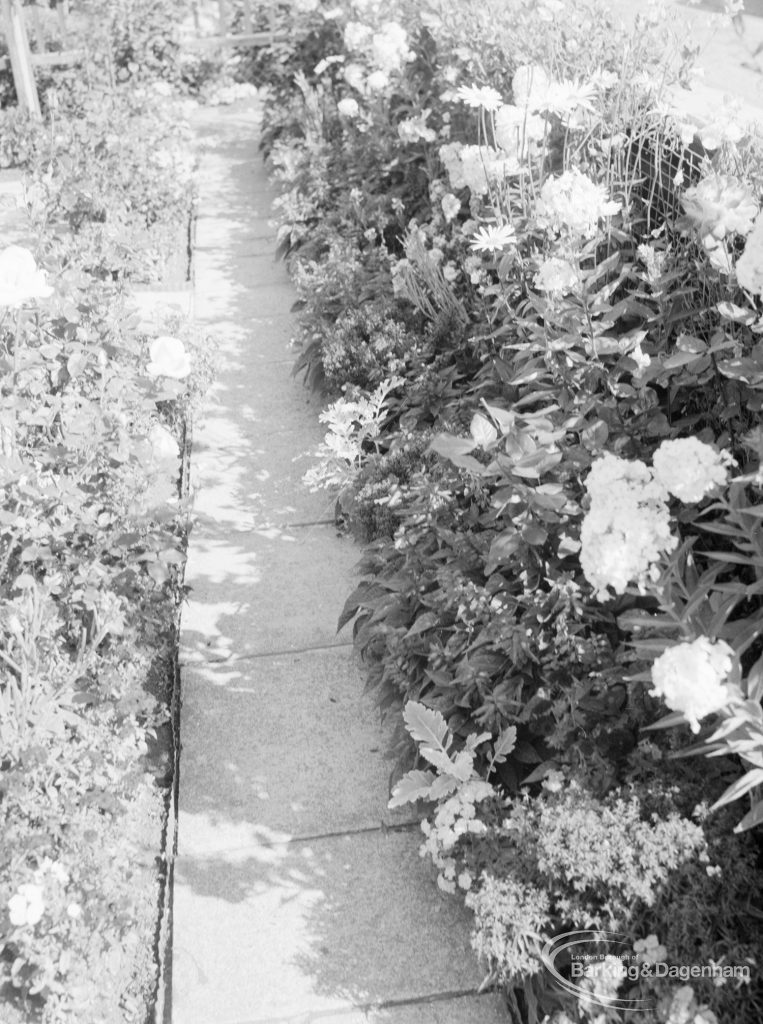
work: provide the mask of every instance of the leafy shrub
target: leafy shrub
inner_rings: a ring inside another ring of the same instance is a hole
[[[342,509],[374,539],[363,558],[364,578],[347,603],[339,624],[351,622],[381,707],[392,710],[423,704],[441,714],[455,746],[500,794],[494,802],[453,796],[447,776],[433,819],[453,836],[454,820],[465,822],[459,857],[440,884],[493,879],[478,903],[480,940],[499,974],[506,956],[530,964],[538,946],[512,932],[504,911],[552,934],[581,921],[618,921],[634,941],[670,934],[671,955],[704,957],[753,956],[753,946],[729,940],[737,924],[745,938],[757,932],[742,888],[705,870],[733,862],[748,880],[760,873],[752,842],[728,836],[729,816],[691,817],[702,796],[668,758],[683,753],[728,754],[712,777],[713,811],[738,798],[751,803],[740,830],[761,822],[760,469],[760,324],[763,151],[760,136],[728,112],[693,121],[679,105],[695,54],[650,5],[632,30],[617,26],[603,3],[567,7],[545,0],[421,10],[403,0],[381,16],[348,8],[328,14],[320,5],[296,13],[282,59],[296,73],[293,88],[275,68],[265,139],[284,189],[281,235],[297,280],[338,285],[300,291],[307,344],[301,367],[318,365],[325,340],[362,301],[383,303],[421,341],[413,359],[385,386],[384,409],[366,432],[363,410],[332,404],[332,421],[344,410],[355,443],[326,445]],[[735,1019],[756,1020],[760,997],[727,989],[721,993],[661,990],[654,1013],[661,1022],[685,1013],[706,1022],[712,1005]],[[558,1011],[586,1018],[576,1000],[554,1001],[534,983],[525,987],[523,1018]],[[403,436],[429,439],[418,465],[388,474]],[[693,748],[681,731],[643,739],[660,717],[662,701],[672,711],[659,725],[712,726]],[[342,371],[350,376],[367,357],[367,339],[343,340]],[[516,741],[497,764],[484,744],[511,729]],[[512,814],[530,823],[523,845],[501,823]],[[300,52],[302,39],[321,39],[321,18],[333,49]],[[410,759],[413,746],[398,720],[397,752]],[[610,847],[612,861],[586,844],[588,832]],[[548,794],[560,772],[570,801]],[[338,252],[351,269],[342,280]]]

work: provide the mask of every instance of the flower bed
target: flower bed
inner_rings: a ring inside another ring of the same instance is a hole
[[[41,124],[3,110],[3,163],[21,165],[26,172],[24,210],[0,212],[22,243],[0,250],[0,724],[0,1016],[4,1022],[144,1023],[156,998],[163,890],[166,884],[165,835],[173,774],[170,705],[174,681],[176,616],[182,592],[185,522],[180,476],[187,420],[209,374],[209,355],[182,316],[169,312],[158,326],[143,319],[131,296],[131,282],[163,281],[180,244],[184,265],[191,205],[191,163],[180,108],[154,83],[149,68],[137,83],[120,84],[96,54],[84,69],[55,77]]]
[[[761,939],[759,825],[763,818],[761,457],[763,153],[760,134],[727,111],[702,124],[680,115],[680,88],[691,79],[693,54],[653,3],[630,29],[617,26],[601,2],[566,5],[550,0],[436,6],[400,2],[378,14],[360,0],[334,5],[302,0],[288,20],[288,37],[257,65],[271,87],[262,142],[281,187],[279,241],[299,291],[303,346],[296,370],[326,392],[328,434],[306,483],[335,489],[344,524],[366,543],[363,580],[348,601],[339,625],[351,623],[381,707],[397,715],[400,763],[414,764],[393,789],[392,804],[430,800],[422,853],[434,859],[441,889],[461,893],[475,914],[474,944],[519,1020],[628,1020],[705,1023],[761,1019],[763,992],[756,968]],[[593,956],[583,965],[555,942],[583,929]]]

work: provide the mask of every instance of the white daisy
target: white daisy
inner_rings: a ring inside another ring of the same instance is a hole
[[[487,86],[483,87],[474,87],[462,86],[457,90],[456,97],[469,106],[473,108],[477,108],[481,107],[487,111],[491,112],[496,110],[502,105],[503,101],[499,92],[491,87]]]
[[[472,237],[471,248],[475,251],[498,251],[515,242],[515,233],[510,224],[504,224],[480,228]]]

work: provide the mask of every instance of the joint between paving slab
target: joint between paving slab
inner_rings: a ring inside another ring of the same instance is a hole
[[[346,1008],[334,1009],[274,1017],[237,1019],[223,1022],[210,1020],[209,1024],[320,1024],[320,1020],[334,1020],[343,1016],[349,1017],[357,1013],[420,1006],[460,999],[488,997],[496,993],[493,987],[442,991],[421,996],[354,1004]]]
[[[247,654],[223,658],[203,657],[197,661],[187,662],[181,660],[181,669],[193,668],[202,665],[224,665],[237,664],[265,658],[278,657],[324,651],[335,651],[354,647],[353,641],[340,642],[342,643],[313,645],[304,647],[280,649],[255,652]]]

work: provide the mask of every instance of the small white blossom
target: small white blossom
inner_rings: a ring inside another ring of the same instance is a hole
[[[456,196],[451,193],[446,193],[441,200],[441,207],[446,220],[449,223],[457,216],[461,208],[461,202]]]
[[[359,114],[360,110],[358,102],[352,97],[344,97],[337,104],[337,109],[340,115],[349,119],[355,119]]]
[[[11,897],[7,904],[11,923],[15,926],[36,925],[43,916],[45,909],[42,886],[32,883],[24,883],[19,886],[15,895]]]

